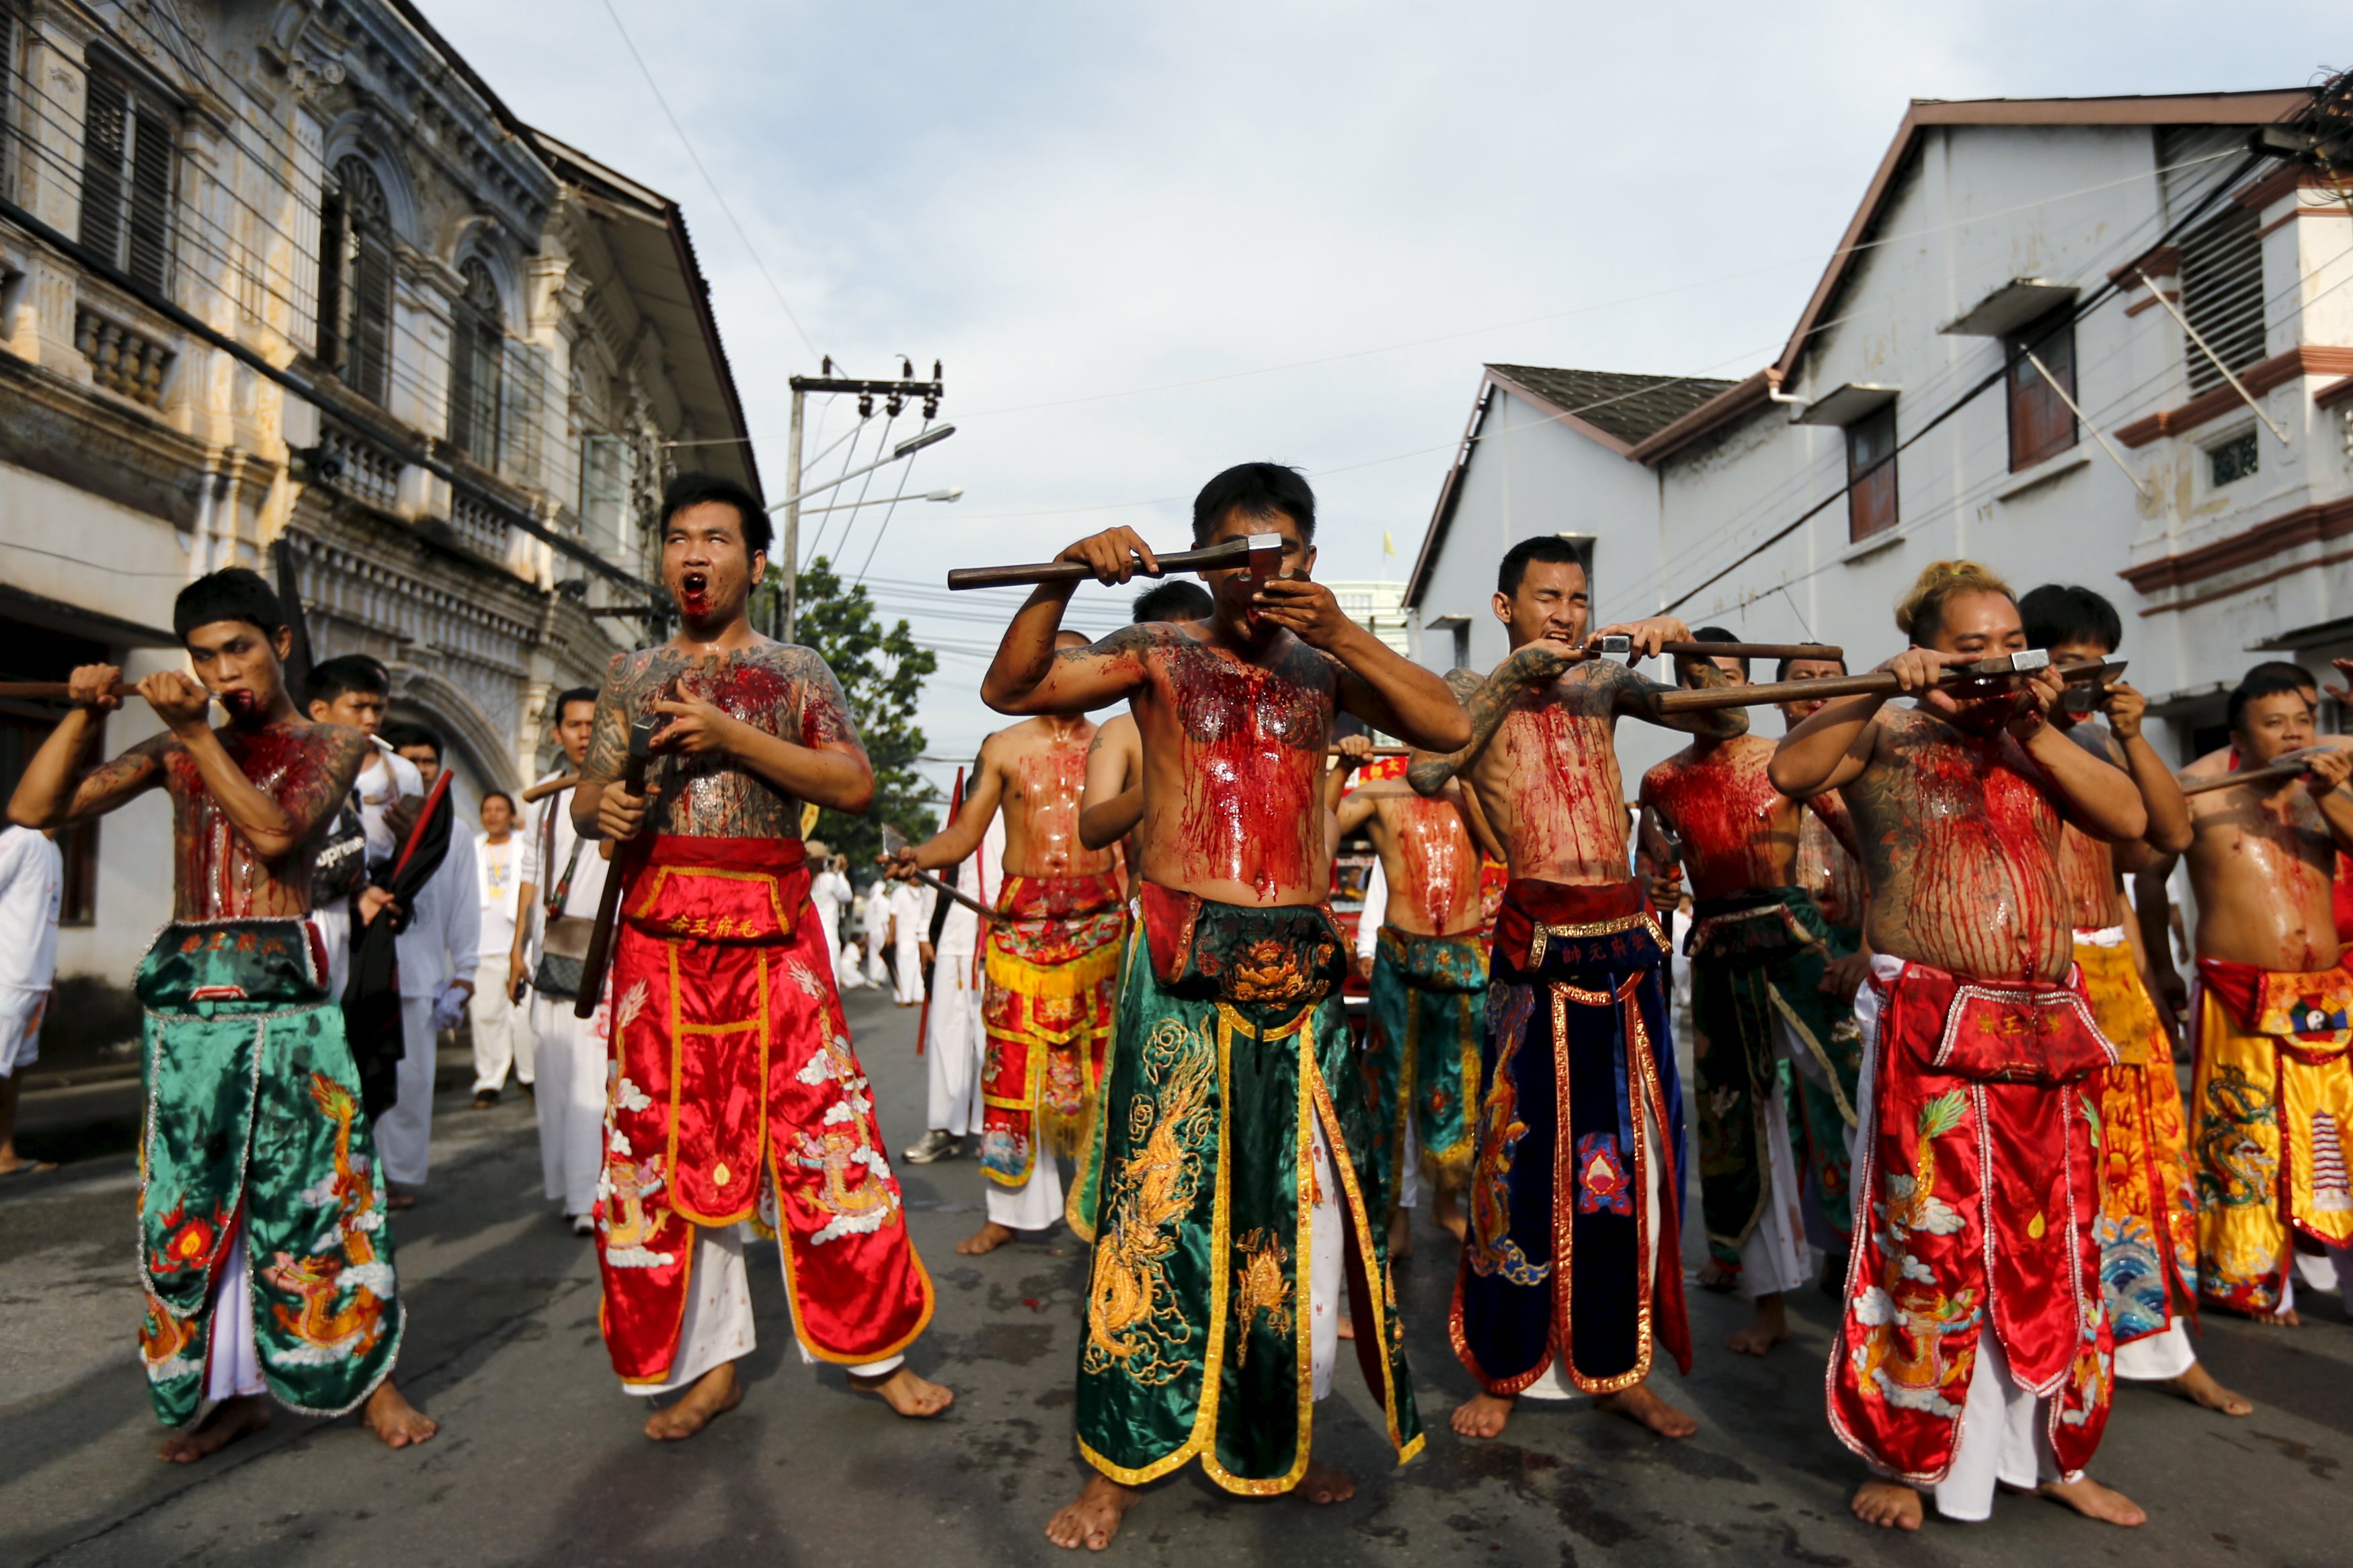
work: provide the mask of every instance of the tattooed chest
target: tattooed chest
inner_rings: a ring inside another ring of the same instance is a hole
[[[705,703],[757,731],[813,745],[848,725],[846,718],[830,712],[831,704],[806,702],[807,683],[792,666],[793,649],[765,647],[726,655],[699,657],[660,649],[631,683],[628,704],[632,712],[651,711],[654,701],[664,700]],[[719,750],[666,755],[652,775],[662,787],[652,811],[658,831],[697,837],[798,837],[800,807],[791,796]]]
[[[1295,657],[1267,669],[1193,644],[1173,644],[1159,668],[1155,696],[1174,717],[1181,745],[1180,773],[1185,783],[1175,826],[1176,848],[1186,879],[1242,882],[1265,901],[1308,883],[1323,862],[1322,804],[1318,791],[1332,711],[1332,679],[1317,662],[1304,665]]]
[[[1627,874],[1628,826],[1608,717],[1574,701],[1546,698],[1524,700],[1503,719],[1474,777],[1482,803],[1492,802],[1514,876],[1549,877],[1569,872],[1581,880],[1611,868],[1618,878]]]

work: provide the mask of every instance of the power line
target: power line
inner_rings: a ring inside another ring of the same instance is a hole
[[[822,357],[765,264],[765,260],[711,175],[627,29],[612,0],[604,0],[605,8],[649,89],[716,203],[738,236],[777,302],[812,357]]]

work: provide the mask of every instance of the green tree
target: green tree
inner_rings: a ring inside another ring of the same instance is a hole
[[[916,842],[935,831],[938,817],[929,804],[935,792],[914,770],[914,762],[925,747],[925,737],[912,720],[925,679],[937,669],[936,655],[917,646],[905,618],[886,628],[862,584],[846,586],[827,557],[815,557],[797,579],[796,639],[822,657],[839,681],[872,765],[876,785],[873,805],[862,818],[821,810],[815,836],[849,858],[853,868],[869,868],[881,847],[881,824],[888,822]],[[772,626],[772,595],[765,595],[755,608],[754,625]]]

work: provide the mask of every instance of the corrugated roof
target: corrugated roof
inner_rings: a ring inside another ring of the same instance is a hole
[[[1720,378],[1668,376],[1493,363],[1485,366],[1492,374],[1522,388],[1565,414],[1596,427],[1630,447],[1731,387],[1733,382]]]

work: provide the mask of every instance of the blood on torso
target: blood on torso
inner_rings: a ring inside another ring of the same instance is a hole
[[[1865,901],[1862,869],[1855,858],[1847,851],[1831,822],[1845,823],[1847,835],[1852,837],[1852,825],[1838,792],[1832,791],[1810,799],[1800,819],[1797,855],[1793,868],[1794,881],[1810,894],[1827,923],[1852,930],[1862,925]]]
[[[1571,670],[1549,687],[1517,693],[1489,743],[1470,769],[1470,776],[1514,879],[1535,879],[1575,884],[1619,883],[1630,879],[1629,826],[1612,738],[1614,721],[1610,693],[1588,677],[1588,666]]]
[[[2061,876],[2071,926],[2079,931],[2105,930],[2117,925],[2122,919],[2110,847],[2063,822],[2060,856]]]
[[[2031,763],[2010,736],[1977,740],[1917,711],[1883,711],[1873,760],[1844,793],[1864,858],[1869,890],[1869,936],[1873,951],[1927,963],[1966,978],[2063,980],[2072,963],[2073,936],[2060,874],[2058,814]]]
[[[1115,863],[1113,849],[1090,850],[1080,842],[1077,828],[1085,780],[1087,750],[1097,731],[1091,722],[1038,719],[1028,721],[998,739],[1013,753],[1005,759],[1002,805],[1006,824],[1005,869],[1010,874],[1029,876],[1073,876],[1110,871]]]
[[[1747,889],[1788,886],[1793,880],[1799,807],[1773,787],[1766,770],[1775,746],[1759,736],[1743,735],[1711,745],[1696,746],[1652,768],[1643,778],[1643,797],[1679,841],[1695,900],[1719,899]]]
[[[1336,689],[1334,662],[1284,636],[1259,664],[1193,636],[1185,626],[1158,630],[1144,654],[1144,682],[1134,701],[1144,749],[1146,809],[1139,830],[1144,874],[1150,880],[1221,901],[1263,905],[1318,904],[1329,896],[1330,873],[1320,787]]]
[[[311,909],[310,884],[320,836],[315,830],[299,847],[275,862],[262,858],[239,834],[208,789],[194,759],[174,742],[160,752],[163,779],[173,805],[174,837],[174,919],[203,920],[304,915]],[[224,747],[251,784],[300,818],[316,812],[315,798],[323,792],[334,793],[333,763],[339,745],[328,728],[297,721],[248,731],[231,725],[216,730]],[[315,817],[323,826],[327,813]]]
[[[699,655],[668,646],[625,656],[614,675],[625,714],[634,717],[670,692],[705,701],[759,731],[813,748],[842,741],[857,745],[856,729],[839,705],[833,682],[810,679],[817,658],[807,649],[766,641],[723,654]],[[661,787],[649,809],[649,823],[655,832],[690,837],[800,838],[799,801],[740,763],[716,752],[699,755],[658,753],[648,777]]]
[[[2194,838],[2186,858],[2199,910],[2194,945],[2199,955],[2244,963],[2274,972],[2306,972],[2331,967],[2341,956],[2333,907],[2337,851],[2316,805],[2301,780],[2270,787],[2243,785],[2191,797]]]
[[[1399,782],[1378,786],[1385,791],[1375,803],[1371,834],[1383,860],[1388,896],[1385,921],[1408,931],[1452,935],[1480,925],[1481,871],[1483,858],[1464,822],[1454,788],[1440,797],[1423,798]]]

